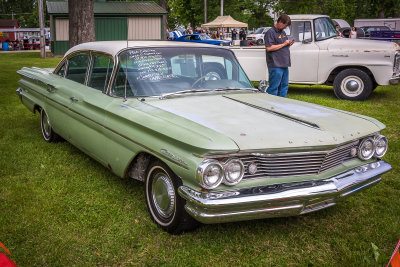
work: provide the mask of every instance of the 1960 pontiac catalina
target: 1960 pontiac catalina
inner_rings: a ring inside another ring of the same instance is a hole
[[[374,185],[381,180],[381,175],[391,169],[390,165],[381,159],[388,149],[388,140],[379,132],[386,127],[377,120],[360,115],[303,102],[272,96],[255,90],[230,49],[208,45],[165,42],[114,41],[81,44],[69,50],[55,69],[25,68],[18,71],[21,76],[17,92],[23,104],[32,112],[39,111],[42,134],[45,141],[53,142],[65,139],[101,163],[118,176],[143,180],[147,206],[151,217],[164,230],[175,234],[195,227],[197,223],[215,223],[303,214],[332,206],[356,192]]]

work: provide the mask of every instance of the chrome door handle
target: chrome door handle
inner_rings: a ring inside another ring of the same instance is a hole
[[[51,93],[55,92],[56,88],[54,86],[47,84],[48,88],[47,86],[47,90],[50,94]]]
[[[70,100],[74,102],[78,102],[78,99],[74,97],[70,97]]]

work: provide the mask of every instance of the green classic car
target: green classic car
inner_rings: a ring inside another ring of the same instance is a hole
[[[164,230],[176,234],[192,229],[200,223],[216,223],[304,214],[332,206],[356,192],[374,185],[381,180],[380,176],[391,169],[391,165],[381,159],[387,151],[389,141],[379,132],[386,127],[373,118],[303,102],[265,94],[254,88],[230,49],[210,45],[144,41],[83,43],[70,49],[55,69],[23,68],[17,72],[21,75],[17,92],[23,104],[31,111],[40,113],[40,123],[44,141],[51,142],[66,140],[92,157],[120,177],[130,177],[144,182],[146,202],[151,218]]]

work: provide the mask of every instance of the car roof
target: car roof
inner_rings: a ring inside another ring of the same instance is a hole
[[[322,17],[328,17],[328,18],[330,17],[326,15],[312,14],[296,14],[294,15],[289,15],[290,19],[293,20],[304,20],[311,19],[311,20]]]
[[[203,44],[199,43],[189,43],[166,41],[101,41],[99,42],[90,42],[77,45],[68,50],[65,55],[75,52],[80,51],[94,51],[107,53],[114,56],[123,49],[128,48],[137,48],[160,47],[191,47],[189,48],[198,47],[209,47],[217,49],[225,49],[227,48],[218,47],[214,45]]]

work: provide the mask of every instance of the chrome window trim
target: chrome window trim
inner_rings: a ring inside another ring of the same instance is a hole
[[[110,79],[107,80],[107,78],[109,71],[110,62],[113,61],[114,63],[114,60],[111,54],[103,52],[92,50],[90,50],[90,56],[91,60],[90,61],[90,65],[88,71],[89,72],[88,74],[87,81],[85,85],[91,88],[99,91],[99,90],[92,87],[88,85],[89,80],[92,74],[94,61],[93,57],[97,56],[101,56],[105,57],[109,59],[109,63],[108,64],[106,78],[105,83],[103,87],[103,90],[101,90],[102,93],[106,94],[108,88],[108,84]]]
[[[80,50],[74,51],[66,55],[65,55],[61,61],[58,64],[52,73],[57,75],[57,73],[64,63],[66,64],[66,70],[68,70],[68,62],[70,58],[76,55],[81,54],[88,53],[90,58],[92,53],[95,54],[101,54],[106,56],[113,60],[114,65],[113,66],[113,72],[115,71],[116,61],[116,57],[113,57],[113,55],[109,53],[103,51],[87,49],[84,49]],[[112,81],[112,76],[110,76],[107,87],[102,91],[105,95],[109,91],[110,85],[110,81]],[[85,84],[83,85],[87,86],[87,76],[85,76]],[[89,66],[91,69],[91,65],[88,65],[86,72],[87,72],[88,72]],[[89,59],[87,64],[91,63],[91,59]],[[65,78],[66,72],[65,70],[63,78]]]

